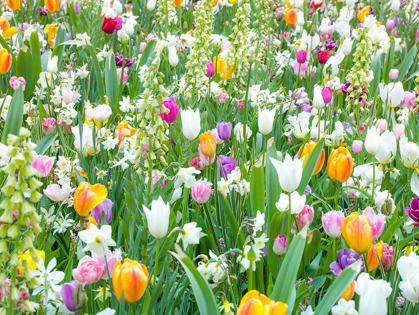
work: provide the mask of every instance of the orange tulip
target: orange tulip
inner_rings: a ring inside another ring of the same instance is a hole
[[[215,71],[219,74],[221,79],[225,79],[226,80],[230,78],[233,72],[234,68],[232,65],[228,70],[226,67],[226,62],[222,57],[218,56],[217,56],[213,58],[213,64],[215,68]]]
[[[44,33],[47,34],[48,38],[48,42],[49,42],[51,48],[53,48],[55,43],[55,38],[58,30],[56,26],[53,24],[47,24],[45,28],[44,29]]]
[[[209,132],[208,131],[203,133],[199,136],[200,144],[200,150],[202,154],[208,157],[212,157],[215,154],[216,150],[216,140],[214,136]]]
[[[343,299],[347,301],[351,300],[353,298],[355,291],[355,281],[352,281],[352,282],[347,288],[341,296],[340,299]]]
[[[373,239],[372,228],[368,218],[355,212],[353,212],[343,220],[342,227],[342,234],[344,238],[347,243],[352,249],[360,254],[364,254],[371,248]]]
[[[2,36],[6,39],[10,38],[12,36],[17,33],[17,31],[16,27],[10,27],[10,23],[7,20],[0,16],[0,27],[2,30]]]
[[[365,7],[359,11],[358,10],[357,16],[359,21],[362,23],[364,22],[366,17],[369,15],[370,11],[370,6],[367,6]]]
[[[90,229],[90,227],[92,224],[96,226],[98,225],[96,220],[93,216],[89,215],[87,216],[88,220],[88,224],[87,229]]]
[[[77,213],[81,216],[87,216],[91,210],[104,201],[108,194],[107,190],[105,186],[100,184],[91,185],[86,182],[81,182],[75,192],[74,199],[74,207]]]
[[[218,0],[212,0],[212,6],[214,7],[218,4]]]
[[[286,315],[288,307],[287,304],[280,302],[275,302],[267,297],[261,294],[255,290],[251,290],[245,294],[242,299],[238,308],[237,315],[251,315],[255,314],[260,315]]]
[[[44,3],[46,7],[49,12],[53,13],[57,12],[60,8],[60,1],[58,0],[44,0]]]
[[[112,280],[114,291],[118,299],[121,301],[122,291],[124,295],[124,299],[125,303],[131,304],[141,299],[146,289],[148,281],[149,273],[145,265],[141,264],[138,261],[127,259],[127,257],[122,265],[119,261],[115,264]]]
[[[10,8],[11,9],[15,11],[18,10],[20,10],[22,5],[23,0],[7,0],[7,3]]]
[[[12,57],[5,48],[4,48],[0,50],[0,75],[7,73],[10,69],[12,64]]]
[[[383,241],[380,241],[380,242],[374,245],[372,245],[368,253],[367,260],[368,271],[372,271],[378,268],[379,264],[383,255],[384,245]]]
[[[306,162],[308,157],[313,150],[316,145],[316,142],[312,142],[305,144],[305,145],[301,153],[301,147],[299,150],[297,156],[301,158],[304,157],[304,159],[303,166],[304,166]],[[321,154],[315,169],[313,173],[313,175],[318,174],[321,170],[324,164],[325,156],[325,152],[326,151],[322,150]]]
[[[346,182],[352,173],[353,169],[353,161],[352,157],[350,153],[347,149],[343,147],[339,147],[338,149],[333,150],[328,160],[327,165],[327,171],[330,178],[337,181],[342,182],[340,183]]]
[[[294,26],[297,22],[298,19],[297,14],[297,10],[293,9],[289,9],[287,10],[283,10],[286,11],[284,17],[285,22],[290,26]]]
[[[176,8],[179,8],[183,2],[183,0],[174,0],[174,4]]]
[[[115,137],[117,137],[119,139],[118,146],[120,145],[122,141],[125,136],[134,136],[137,131],[137,129],[133,128],[129,125],[127,121],[124,120],[118,124],[115,130]]]

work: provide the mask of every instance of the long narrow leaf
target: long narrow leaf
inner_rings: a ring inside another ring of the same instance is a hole
[[[317,164],[324,146],[325,138],[323,137],[316,145],[315,147],[308,157],[303,169],[303,173],[301,181],[299,186],[297,190],[297,192],[301,195],[303,194],[312,176]]]
[[[7,139],[8,134],[18,135],[23,122],[23,117],[24,97],[21,85],[15,92],[12,98],[6,120],[2,136],[2,143],[6,145]]]

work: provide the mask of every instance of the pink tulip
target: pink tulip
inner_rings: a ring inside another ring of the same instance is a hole
[[[363,215],[367,217],[369,220],[370,224],[372,228],[373,236],[373,240],[375,240],[379,238],[383,232],[385,226],[386,220],[386,219],[385,215],[381,214],[376,214],[372,207],[368,207],[363,211]]]
[[[17,90],[19,86],[23,86],[22,87],[23,92],[25,90],[26,82],[24,78],[22,77],[11,76],[9,83],[11,87],[13,90]]]
[[[99,105],[92,110],[93,117],[98,121],[101,123],[103,123],[108,120],[108,119],[112,113],[112,110],[110,106],[102,104],[103,105]]]
[[[75,101],[76,93],[73,91],[65,91],[67,92],[63,92],[62,99],[66,104],[68,104],[74,101]]]
[[[332,91],[330,87],[323,87],[321,93],[324,103],[327,104],[331,102],[332,100]]]
[[[123,85],[125,85],[127,83],[128,79],[128,68],[124,68],[123,81]],[[122,68],[118,68],[117,70],[117,74],[118,86],[121,80],[121,78]]]
[[[395,69],[391,69],[389,73],[389,78],[392,80],[397,80],[397,79],[399,75],[399,70]]]
[[[73,269],[72,274],[74,279],[82,283],[91,284],[98,282],[102,278],[106,277],[106,263],[104,259],[98,257],[94,258],[88,256],[84,256],[79,262],[77,268]]]
[[[328,235],[333,238],[339,238],[341,234],[341,229],[342,223],[344,219],[344,212],[340,211],[333,210],[322,215],[322,221],[323,227],[327,235]]]
[[[293,68],[295,75],[302,77],[300,78],[305,78],[306,76],[306,71],[308,66],[307,62],[300,64],[299,64],[296,59],[291,65]]]
[[[307,51],[305,50],[299,50],[296,55],[296,59],[299,64],[302,64],[306,62],[307,58]]]
[[[393,262],[393,247],[388,245],[389,244],[384,244],[383,254],[381,259],[381,263],[383,267],[384,270],[390,270],[392,266]]]
[[[43,191],[46,196],[53,201],[59,202],[63,201],[67,199],[71,191],[71,187],[67,184],[63,184],[61,188],[58,184],[51,184],[45,189]]]
[[[44,134],[46,134],[46,135],[51,133],[54,132],[55,128],[55,122],[56,122],[54,118],[50,117],[51,118],[44,118],[42,122],[42,129]]]
[[[179,112],[179,108],[176,102],[176,100],[174,96],[172,96],[164,101],[163,104],[169,111],[168,113],[162,113],[160,110],[160,113],[161,119],[165,121],[170,124],[175,122],[178,116]]]
[[[363,146],[363,142],[360,140],[354,140],[352,145],[352,149],[355,154],[360,153],[362,150]]]
[[[277,255],[279,256],[285,254],[287,250],[287,236],[285,235],[278,235],[275,239],[273,245],[273,252]]]
[[[203,203],[207,202],[209,198],[213,191],[212,188],[212,183],[208,182],[205,178],[205,180],[200,180],[196,182],[195,183],[192,187],[191,189],[192,197],[195,201],[202,204]]]
[[[313,220],[314,216],[314,210],[312,206],[305,205],[300,213],[296,215],[296,220],[299,224],[299,230],[300,230],[307,224],[311,224]],[[295,221],[292,228],[293,232],[297,231],[296,230],[296,226]]]
[[[395,21],[393,20],[388,20],[386,23],[386,28],[389,30],[393,29],[395,25]]]
[[[32,168],[33,166],[37,172],[37,176],[40,177],[47,177],[50,173],[54,163],[55,159],[55,157],[51,157],[40,155],[39,155],[33,160],[32,164]]]
[[[387,120],[383,119],[378,119],[375,126],[380,129],[380,133],[382,133],[387,130],[388,126],[388,124]]]
[[[405,126],[402,124],[398,124],[394,126],[394,133],[397,139],[398,138],[403,137],[405,134]]]

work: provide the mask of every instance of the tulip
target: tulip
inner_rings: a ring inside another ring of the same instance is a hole
[[[396,139],[398,139],[404,136],[405,136],[405,126],[402,124],[398,124],[394,126],[394,130],[393,131],[396,137]]]
[[[296,191],[294,191],[291,195],[291,209],[289,209],[289,196],[283,193],[280,194],[280,197],[278,201],[275,205],[279,211],[285,211],[290,210],[292,215],[293,214],[299,214],[304,208],[306,200],[306,196],[305,195],[301,195]]]
[[[394,81],[397,80],[397,79],[399,75],[399,70],[397,69],[391,69],[389,73],[389,78]]]
[[[360,23],[364,23],[365,19],[370,13],[370,6],[367,6],[363,8],[359,11],[358,12],[357,16]]]
[[[275,116],[276,109],[274,108],[271,110],[267,110],[269,109],[259,107],[258,112],[259,113],[258,118],[258,122],[259,132],[265,136],[271,132],[273,128],[273,124]]]
[[[390,30],[394,28],[395,26],[395,21],[393,20],[388,20],[386,23],[386,29]],[[397,77],[396,78],[397,80]]]
[[[50,54],[48,61],[47,67],[47,71],[51,74],[53,74],[57,73],[58,69],[58,56],[53,56],[52,58]]]
[[[352,146],[352,148],[353,152],[357,154],[361,152],[363,147],[363,142],[360,140],[354,140]]]
[[[175,122],[178,116],[179,112],[179,108],[174,97],[170,97],[161,104],[165,107],[164,108],[168,110],[168,112],[162,112],[161,108],[160,110],[160,118],[170,124]]]
[[[40,155],[38,155],[32,162],[32,167],[34,167],[37,172],[37,176],[40,177],[47,177],[50,173],[54,163],[55,159],[55,157],[51,157]]]
[[[236,159],[235,161],[234,157],[229,157],[224,155],[220,155],[218,158],[220,166],[220,170],[219,172],[221,177],[227,178],[228,173],[229,174],[236,168],[237,164]]]
[[[399,282],[399,287],[404,298],[413,303],[419,303],[419,285],[418,281],[419,273],[419,257],[413,249],[409,255],[403,256],[397,261],[397,268],[400,275],[403,281]]]
[[[205,76],[209,78],[213,77],[215,74],[214,64],[210,62],[206,62],[205,66],[206,64]]]
[[[388,128],[388,124],[386,120],[384,119],[378,119],[376,122],[375,127],[379,129],[380,130],[380,134],[384,133],[387,129]]]
[[[54,132],[55,128],[55,119],[50,117],[51,118],[44,118],[42,122],[42,129],[44,134],[46,135],[51,133]]]
[[[403,84],[400,82],[396,82],[398,83],[395,83],[393,88],[390,92],[389,95],[390,101],[389,106],[394,107],[398,107],[402,101],[404,97],[404,91]]]
[[[64,303],[67,308],[70,312],[76,312],[82,309],[87,305],[88,299],[87,295],[84,289],[84,284],[81,283],[75,280],[73,280],[68,283],[63,284],[61,287],[61,296]]]
[[[358,253],[347,248],[343,248],[345,249],[340,250],[338,254],[338,261],[334,262],[332,262],[329,266],[330,270],[337,276],[341,273],[341,271],[349,267],[354,263],[359,260],[360,257]],[[364,266],[361,257],[361,272],[364,268]]]
[[[312,102],[313,107],[317,109],[317,110],[321,110],[325,105],[324,99],[323,99],[321,87],[316,84],[314,87],[313,94],[313,104]]]
[[[23,2],[23,0],[7,0],[7,5],[8,3],[9,8],[15,11],[20,10]]]
[[[0,27],[2,31],[2,35],[6,40],[17,33],[17,31],[16,27],[10,27],[10,23],[2,16],[0,16]]]
[[[205,178],[205,180],[200,180],[196,182],[195,183],[192,187],[191,190],[192,198],[198,203],[202,204],[208,201],[210,196],[213,192],[212,187],[212,183],[208,182]]]
[[[54,13],[58,11],[60,7],[60,1],[58,0],[44,0],[45,7],[46,7],[49,12]]]
[[[387,299],[392,291],[390,285],[384,280],[371,280],[369,274],[363,272],[358,278],[356,282],[355,291],[360,297],[359,306],[359,315],[386,315],[388,310],[387,309]]]
[[[114,21],[117,23],[115,29],[117,31],[121,30],[123,26],[123,21],[121,17],[119,16],[118,16],[114,18]],[[127,68],[128,67],[131,66],[126,64]],[[118,2],[114,2],[114,4],[116,3]],[[131,64],[132,66],[132,62],[131,60]]]
[[[327,165],[327,170],[329,177],[333,180],[339,181],[340,183],[346,182],[352,173],[353,169],[353,161],[352,157],[347,149],[343,147],[339,147],[338,149],[333,150],[328,160]]]
[[[363,212],[363,216],[367,217],[369,221],[372,228],[373,237],[373,241],[379,238],[383,232],[385,227],[386,219],[385,215],[381,214],[376,214],[372,207],[367,207]]]
[[[104,20],[102,25],[102,29],[105,33],[110,34],[112,34],[115,30],[117,25],[117,21],[114,20],[114,19],[106,17],[104,17]]]
[[[12,56],[7,52],[8,51],[4,48],[0,50],[0,75],[7,73],[10,69],[12,65]]]
[[[342,234],[345,240],[349,246],[359,254],[363,254],[367,252],[371,248],[372,244],[373,238],[372,228],[368,218],[355,212],[353,212],[343,220],[342,227]]]
[[[148,0],[147,3],[147,8],[149,11],[153,11],[154,10],[156,6],[157,0]]]
[[[340,299],[343,299],[347,301],[350,301],[353,297],[355,293],[355,281],[351,281],[353,282],[348,286],[344,292],[340,297]]]
[[[219,56],[215,56],[213,59],[213,64],[215,68],[217,73],[219,74],[221,79],[226,80],[230,78],[234,69],[234,65],[229,68],[227,68],[226,62],[223,58]]]
[[[199,110],[198,108],[195,112],[190,108],[186,110],[181,110],[182,130],[185,137],[189,140],[194,140],[198,135],[200,131],[201,126],[200,125],[200,120],[201,122]]]
[[[331,56],[329,52],[327,50],[323,50],[325,51],[322,51],[317,54],[318,60],[320,64],[324,64],[327,63],[327,62]],[[326,66],[325,68],[327,68]]]
[[[285,254],[287,250],[287,236],[285,235],[278,235],[275,239],[273,245],[273,252],[277,255],[279,256]]]
[[[200,144],[200,151],[204,156],[211,157],[215,154],[216,150],[216,140],[214,136],[209,132],[204,132],[199,136]]]
[[[110,106],[104,104],[100,104],[102,105],[99,105],[92,110],[93,118],[97,126],[99,127],[108,120],[112,113],[112,110]]]
[[[295,221],[298,222],[298,230],[301,230],[306,224],[310,224],[309,225],[313,222],[314,216],[314,210],[312,206],[305,205],[302,209],[300,213],[296,215]],[[295,232],[296,230],[296,223],[294,222],[292,227],[292,231]]]
[[[413,198],[412,200],[411,198],[410,206],[406,207],[405,210],[406,214],[415,222],[412,224],[418,227],[419,227],[419,198]]]
[[[86,182],[81,182],[75,192],[74,199],[74,208],[80,216],[87,216],[91,210],[104,201],[108,193],[106,187],[100,184],[91,185]]]
[[[44,194],[50,199],[53,201],[59,202],[63,201],[67,199],[71,191],[71,187],[67,184],[63,184],[61,188],[58,184],[50,184],[47,188],[43,190]]]
[[[137,261],[126,258],[123,264],[119,261],[115,263],[114,272],[112,278],[112,282],[115,294],[119,300],[121,300],[123,292],[125,304],[126,303],[132,304],[141,299],[145,292],[148,282],[149,273],[145,265],[141,264]]]
[[[91,211],[91,215],[96,221],[102,223],[100,224],[104,224],[105,223],[100,221],[102,221],[102,213],[106,214],[105,215],[105,220],[106,224],[110,224],[112,220],[112,209],[114,204],[111,200],[106,198],[105,200],[98,205],[93,209]]]
[[[380,262],[383,255],[384,244],[381,240],[380,242],[374,245],[372,245],[368,253],[367,260],[368,271],[370,272],[378,268]]]
[[[153,200],[151,204],[151,210],[147,208],[147,207],[143,205],[143,209],[145,214],[147,218],[148,228],[151,235],[157,239],[163,238],[167,233],[169,224],[170,212],[170,208],[169,203],[164,203],[163,199],[159,196],[158,200]]]
[[[297,52],[296,57],[298,63],[301,64],[305,63],[307,59],[307,51],[305,50],[301,50]]]
[[[178,8],[182,5],[183,1],[184,0],[174,0],[174,4],[176,8]]]
[[[217,123],[217,129],[218,135],[221,140],[228,140],[231,136],[232,124],[231,122],[225,123],[227,122],[220,122],[222,123]]]
[[[297,10],[293,9],[288,9],[285,13],[284,19],[287,25],[288,24],[290,26],[294,26],[297,22],[298,19]]]
[[[72,274],[73,278],[81,283],[90,284],[96,283],[103,278],[106,277],[106,264],[105,259],[97,257],[99,256],[94,257],[90,257],[86,255],[81,259],[80,259],[76,268],[72,270]]]
[[[332,100],[332,91],[330,87],[323,87],[321,93],[324,103],[327,104],[331,102]]]
[[[201,149],[201,144],[199,144],[198,147],[198,156],[201,163],[205,166],[207,166],[211,164],[215,161],[215,151],[214,154],[212,156],[208,156],[204,155]],[[210,132],[214,139],[216,139],[215,137],[215,136],[212,135],[212,133]],[[216,142],[216,140],[215,140],[215,144]]]
[[[353,40],[352,40],[349,38],[345,38],[341,46],[341,50],[344,55],[346,56],[350,54],[352,50]]]
[[[419,147],[416,143],[412,142],[408,142],[407,137],[402,137],[400,140],[400,151],[401,159],[405,167],[413,169],[418,166],[419,154]]]
[[[176,67],[177,66],[179,62],[179,58],[177,53],[176,51],[176,47],[172,46],[171,45],[168,49],[168,55],[169,63],[172,67]]]
[[[303,168],[309,156],[314,149],[316,145],[316,142],[310,142],[305,144],[303,148],[301,148],[300,148],[297,154],[298,159],[299,158],[303,158],[304,159],[303,164]],[[315,170],[314,168],[313,176],[314,175],[318,174],[321,170],[324,164],[325,156],[325,152],[323,149],[318,160]],[[302,149],[302,153],[301,150],[301,149]]]
[[[323,227],[327,235],[328,235],[333,238],[339,238],[342,232],[342,231],[341,227],[344,219],[344,213],[341,211],[335,211],[335,210],[326,213],[322,215],[322,221]]]
[[[394,133],[387,130],[379,137],[379,150],[375,157],[382,165],[387,164],[392,161],[395,157],[397,152],[397,142],[396,137]]]
[[[287,314],[288,305],[284,303],[280,302],[275,303],[274,301],[262,294],[255,290],[251,290],[246,293],[242,298],[236,315],[283,315]]]
[[[137,131],[137,129],[130,126],[127,121],[124,120],[118,124],[115,130],[115,137],[119,139],[118,146],[120,145],[123,140],[124,137],[127,136],[134,136]]]
[[[22,77],[11,76],[9,83],[12,89],[15,90],[16,90],[21,86],[23,91],[24,91],[26,86],[26,82],[24,78]]]
[[[297,189],[300,183],[302,176],[303,165],[305,158],[292,160],[291,156],[287,153],[285,157],[284,162],[281,162],[273,158],[270,159],[276,170],[278,175],[280,185],[283,190],[290,193]]]

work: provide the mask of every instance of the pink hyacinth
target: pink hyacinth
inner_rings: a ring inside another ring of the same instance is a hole
[[[341,228],[344,218],[344,214],[342,211],[338,211],[334,210],[326,213],[322,215],[322,221],[323,227],[327,235],[328,235],[333,238],[339,238],[341,234],[342,233]]]
[[[238,105],[236,106],[240,109],[244,109],[244,104],[242,100],[238,100]]]
[[[390,270],[393,264],[393,247],[388,245],[389,244],[384,244],[383,253],[381,260],[381,264],[382,264],[384,270]]]
[[[42,155],[38,155],[33,161],[32,163],[32,167],[34,167],[37,172],[37,176],[40,177],[47,177],[50,173],[54,163],[55,159],[55,157],[50,157]]]
[[[279,256],[285,254],[287,250],[287,236],[285,235],[279,235],[275,238],[273,246],[273,252],[277,255]]]
[[[299,230],[300,230],[307,224],[311,224],[313,220],[314,216],[314,210],[312,206],[305,205],[300,213],[296,215],[296,221],[299,222]],[[293,232],[297,231],[296,230],[296,226],[295,221],[292,228]]]
[[[226,91],[222,91],[219,97],[219,100],[220,104],[225,104],[225,102],[228,96]]]
[[[97,257],[93,258],[88,256],[84,256],[79,262],[77,268],[73,269],[72,274],[74,279],[82,283],[91,284],[98,282],[101,278],[106,278],[106,263],[104,259]]]
[[[22,87],[23,92],[25,90],[26,82],[24,78],[22,77],[11,76],[9,83],[11,87],[13,90],[17,90],[19,86],[23,86]]]
[[[46,134],[46,135],[51,133],[54,132],[55,128],[55,124],[56,120],[54,118],[50,117],[51,118],[44,118],[42,122],[42,129],[44,134]]]
[[[372,207],[368,207],[363,211],[363,215],[367,217],[369,220],[370,224],[372,228],[373,236],[373,240],[375,240],[379,238],[383,232],[385,226],[386,220],[386,219],[385,215],[381,214],[376,214]]]
[[[208,182],[205,178],[205,180],[200,180],[196,182],[195,183],[192,187],[191,189],[192,197],[195,201],[202,204],[203,203],[207,202],[209,198],[213,191],[212,188],[212,183]]]

